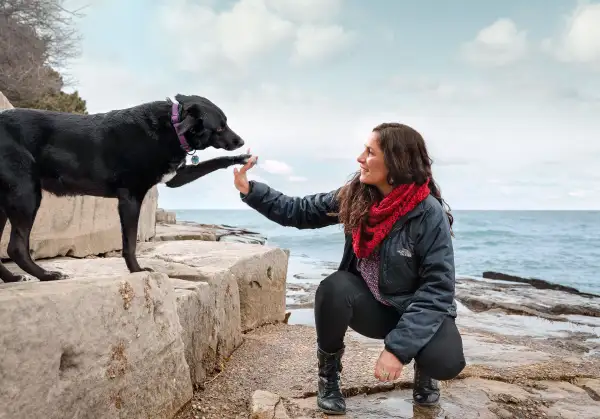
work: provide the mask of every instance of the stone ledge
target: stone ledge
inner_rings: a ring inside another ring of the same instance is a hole
[[[244,332],[264,324],[284,321],[285,314],[285,304],[286,280],[289,252],[278,248],[273,248],[261,245],[223,242],[215,243],[189,240],[152,243],[143,243],[140,247],[140,257],[178,263],[198,269],[205,274],[213,273],[224,270],[231,272],[236,279],[239,290],[240,300],[241,328]]]
[[[116,418],[170,418],[193,396],[189,369],[185,359],[181,325],[178,318],[174,288],[165,274],[144,272],[123,276],[116,274],[111,277],[68,280],[51,283],[29,282],[0,285],[0,344],[2,355],[0,359],[0,419],[44,417],[54,419],[73,417]]]
[[[283,321],[285,317],[285,288],[288,254],[284,250],[257,245],[189,241],[171,242],[141,243],[138,255],[140,265],[169,276],[167,281],[174,290],[178,317],[182,327],[181,334],[185,350],[185,358],[189,367],[192,384],[201,387],[210,375],[221,370],[223,363],[242,342],[242,332],[265,324]],[[90,259],[58,258],[39,262],[45,269],[58,270],[69,275],[69,279],[54,283],[64,287],[64,284],[85,281],[109,281],[120,276],[126,277],[129,273],[121,256]],[[49,287],[53,284],[33,282],[27,285],[34,289],[38,286]],[[6,266],[16,272],[22,272],[13,262]],[[7,284],[3,287],[9,287],[14,284]]]

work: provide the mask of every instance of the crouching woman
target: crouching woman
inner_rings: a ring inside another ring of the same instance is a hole
[[[247,180],[246,173],[256,162],[255,156],[241,169],[234,169],[234,183],[245,203],[275,223],[302,229],[314,229],[342,223],[346,237],[344,252],[338,270],[322,280],[316,293],[314,310],[316,323],[318,368],[318,405],[323,412],[330,414],[345,414],[346,406],[340,387],[344,338],[349,327],[366,337],[383,340],[384,347],[374,368],[374,374],[380,381],[392,381],[399,378],[404,367],[414,359],[414,376],[413,399],[417,405],[436,405],[440,397],[439,380],[448,380],[457,376],[465,366],[462,339],[456,325],[455,270],[452,240],[452,215],[444,210],[444,202],[432,176],[431,163],[423,137],[409,126],[387,122],[374,128],[357,160],[360,169],[349,182],[338,190],[299,198],[286,196],[263,183]]]

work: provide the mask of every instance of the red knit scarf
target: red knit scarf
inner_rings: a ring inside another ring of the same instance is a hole
[[[423,185],[409,184],[401,184],[396,187],[384,198],[379,202],[374,203],[369,211],[367,224],[355,229],[352,233],[353,247],[355,253],[358,258],[365,258],[369,256],[374,249],[378,246],[391,230],[396,221],[401,217],[409,212],[428,196],[430,192],[428,179]]]

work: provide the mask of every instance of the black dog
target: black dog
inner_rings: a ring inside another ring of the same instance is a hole
[[[159,182],[166,182],[169,187],[180,186],[216,170],[247,162],[250,155],[214,158],[195,166],[185,166],[186,153],[211,147],[230,150],[239,149],[245,142],[227,126],[227,118],[222,110],[205,97],[177,95],[175,104],[168,99],[102,114],[82,115],[27,109],[13,109],[0,113],[0,236],[8,219],[12,225],[8,251],[9,257],[26,272],[43,281],[57,280],[67,277],[59,272],[46,271],[32,260],[29,250],[29,237],[42,197],[42,189],[59,196],[90,195],[117,199],[122,232],[122,255],[130,272],[152,269],[140,267],[136,258],[138,220],[142,202],[149,189]],[[15,282],[23,279],[22,275],[15,275],[0,263],[0,278],[5,282]]]

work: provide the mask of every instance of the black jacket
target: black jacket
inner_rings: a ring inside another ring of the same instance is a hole
[[[395,329],[387,335],[384,342],[387,350],[396,355],[403,364],[409,363],[434,335],[447,315],[456,318],[454,256],[448,219],[439,202],[431,194],[413,210],[397,221],[389,235],[385,238],[380,247],[381,259],[379,281],[379,289],[383,298],[399,311],[401,317]],[[306,196],[302,198],[286,196],[262,183],[251,180],[251,189],[248,195],[241,195],[244,202],[272,221],[281,225],[305,229],[320,228],[339,223],[337,217],[331,214],[337,212],[338,206],[336,198],[337,191]],[[351,236],[347,234],[343,256],[339,269],[356,273],[356,257],[352,248]]]

